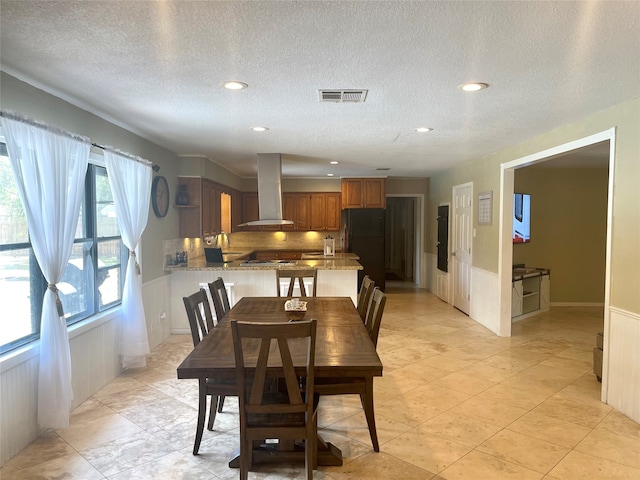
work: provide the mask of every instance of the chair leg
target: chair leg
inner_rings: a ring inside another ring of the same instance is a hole
[[[371,377],[365,380],[365,393],[363,397],[361,394],[361,403],[362,401],[370,433],[372,444],[374,451],[379,452],[379,446],[375,421],[374,409],[373,394],[373,378]]]
[[[202,438],[204,427],[206,411],[206,379],[199,379],[199,393],[198,416],[195,440],[194,442],[193,455],[197,455]]]
[[[217,406],[219,397],[215,395],[211,395],[211,399],[209,413],[209,418],[207,427],[212,432],[217,410]]]
[[[224,396],[220,396],[218,402],[218,413],[221,413],[223,408],[225,398]]]
[[[251,466],[252,460],[252,454],[253,442],[245,436],[241,435],[240,446],[240,480],[248,480],[248,472]]]
[[[318,468],[317,461],[317,412],[315,411],[311,420],[312,428],[305,443],[305,464],[307,472],[307,480],[313,480],[313,470]]]

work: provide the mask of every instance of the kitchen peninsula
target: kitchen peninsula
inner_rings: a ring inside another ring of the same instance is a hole
[[[171,329],[172,333],[189,333],[189,327],[181,298],[193,293],[203,286],[219,277],[223,278],[229,289],[231,304],[245,296],[276,296],[276,269],[305,269],[314,268],[318,270],[317,296],[350,296],[355,305],[357,301],[358,271],[363,269],[356,254],[335,252],[335,256],[325,256],[319,251],[305,251],[299,252],[296,259],[279,259],[279,250],[271,250],[273,259],[264,259],[264,255],[270,255],[264,250],[236,250],[223,252],[225,263],[208,263],[204,256],[199,256],[179,265],[166,265],[165,270],[171,272],[171,292],[172,296]],[[260,253],[262,260],[251,261],[251,257],[256,257],[256,253]]]

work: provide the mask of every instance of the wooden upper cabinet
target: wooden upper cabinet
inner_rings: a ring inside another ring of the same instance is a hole
[[[242,217],[242,223],[259,220],[259,213],[258,196],[257,192],[253,192],[247,193],[246,192],[242,194],[242,208],[243,212]],[[244,231],[258,231],[260,228],[256,226],[243,226],[242,229]]]
[[[340,230],[341,226],[341,193],[326,193],[326,230],[336,231]]]
[[[315,230],[319,231],[328,230],[336,231],[340,230],[341,196],[340,192],[320,193],[287,192],[282,194],[283,219],[288,220],[293,220],[295,224],[287,225],[241,227],[245,231],[306,231]],[[243,222],[259,219],[258,194],[253,192],[243,194]]]
[[[385,185],[385,178],[350,178],[342,180],[342,209],[355,208],[386,208]]]
[[[313,193],[311,196],[311,230],[328,230],[335,231],[340,230],[340,193]]]
[[[237,226],[243,221],[243,209],[242,192],[233,189],[230,190],[231,200],[231,232],[235,232],[242,231],[242,227]]]
[[[311,195],[308,193],[282,193],[283,218],[286,220],[292,220],[296,223],[292,225],[283,225],[281,230],[288,231],[307,231],[311,229]]]
[[[178,234],[180,238],[195,238],[213,235],[222,232],[222,203],[221,198],[223,193],[230,192],[228,188],[209,180],[196,177],[178,177],[178,185],[185,185],[189,200],[188,205],[176,205],[179,213],[179,230]],[[241,223],[237,210],[241,205],[240,199],[232,197],[225,202],[227,210],[231,210],[231,223]],[[231,200],[231,206],[227,205]],[[239,204],[234,207],[234,203]]]
[[[203,200],[202,209],[202,236],[211,236],[221,232],[220,192],[220,191],[213,182],[206,180],[202,180],[202,196]]]

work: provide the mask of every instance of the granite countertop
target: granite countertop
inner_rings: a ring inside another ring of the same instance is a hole
[[[281,261],[276,260],[272,263],[248,263],[248,255],[257,249],[244,250],[235,249],[223,252],[224,263],[208,263],[203,255],[189,260],[187,264],[165,265],[165,271],[191,271],[214,270],[238,270],[243,271],[285,269],[302,269],[315,268],[319,270],[363,270],[362,265],[357,261],[359,257],[352,253],[337,253],[332,257],[325,257],[320,250],[303,253],[301,260]],[[281,251],[291,251],[291,249],[284,249]]]
[[[548,275],[551,271],[549,269],[541,268],[514,268],[512,271],[512,279],[513,281],[521,279],[544,275]]]

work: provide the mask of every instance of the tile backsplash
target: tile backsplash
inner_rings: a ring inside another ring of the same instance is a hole
[[[330,236],[335,239],[336,251],[341,251],[343,246],[342,231],[320,232],[313,231],[307,232],[279,232],[240,232],[228,234],[230,246],[224,250],[273,249],[309,250],[317,250],[322,251],[324,238]],[[163,250],[165,263],[170,265],[182,260],[182,252],[186,253],[187,259],[200,257],[204,255],[204,249],[207,245],[202,238],[183,238],[164,241]]]

